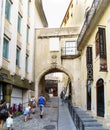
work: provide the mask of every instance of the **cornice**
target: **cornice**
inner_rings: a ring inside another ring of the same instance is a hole
[[[82,49],[86,43],[88,39],[88,38],[92,33],[93,31],[90,30],[94,30],[94,29],[97,25],[98,22],[102,16],[103,13],[107,7],[110,3],[110,0],[94,0],[94,1],[90,10],[88,16],[85,21],[82,28],[79,36],[77,41],[78,45],[78,50],[82,50]]]
[[[44,27],[48,27],[48,23],[44,12],[42,4],[42,0],[35,0],[35,4],[37,8],[39,15],[43,23]]]

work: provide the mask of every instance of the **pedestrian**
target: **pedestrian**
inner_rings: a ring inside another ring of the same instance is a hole
[[[37,104],[37,100],[36,100],[35,96],[32,96],[29,102],[29,105],[30,103],[32,113],[35,114]]]
[[[60,94],[60,96],[62,104],[63,105],[65,101],[65,93],[66,95],[65,89],[63,89]]]
[[[46,100],[44,96],[42,95],[44,94],[41,94],[38,99],[38,105],[40,108],[40,117],[42,118],[44,114],[44,107],[46,104]]]
[[[8,111],[7,107],[6,102],[3,98],[0,102],[0,130],[4,129],[3,128],[3,126],[5,122],[8,117]]]
[[[13,130],[13,117],[9,112],[8,114],[8,118],[6,119],[6,123],[8,130]]]
[[[69,93],[68,98],[68,100],[71,100],[71,93]]]
[[[25,109],[23,114],[24,116],[24,120],[25,122],[32,117],[30,117],[31,111],[31,107],[28,103],[28,105]]]

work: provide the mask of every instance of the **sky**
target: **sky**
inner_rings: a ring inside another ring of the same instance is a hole
[[[70,0],[42,0],[43,4],[43,6],[45,13],[48,23],[48,27],[60,27],[60,26],[65,15],[65,14],[70,2]]]

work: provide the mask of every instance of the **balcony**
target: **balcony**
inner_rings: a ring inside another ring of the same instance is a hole
[[[61,50],[61,59],[74,59],[80,56],[80,54],[77,50],[77,47],[62,47]]]
[[[99,23],[99,19],[101,18],[104,11],[107,7],[109,4],[108,5],[109,1],[110,0],[94,0],[92,5],[89,11],[88,10],[88,15],[87,15],[83,25],[81,31],[77,40],[78,50],[79,50],[81,51],[86,42],[86,41],[91,34],[92,33],[94,33],[90,30],[94,30],[92,29],[96,28],[97,23]]]

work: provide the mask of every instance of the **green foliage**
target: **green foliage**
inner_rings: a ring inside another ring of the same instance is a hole
[[[13,112],[13,117],[16,117],[23,114],[23,112],[15,112],[14,114]]]

